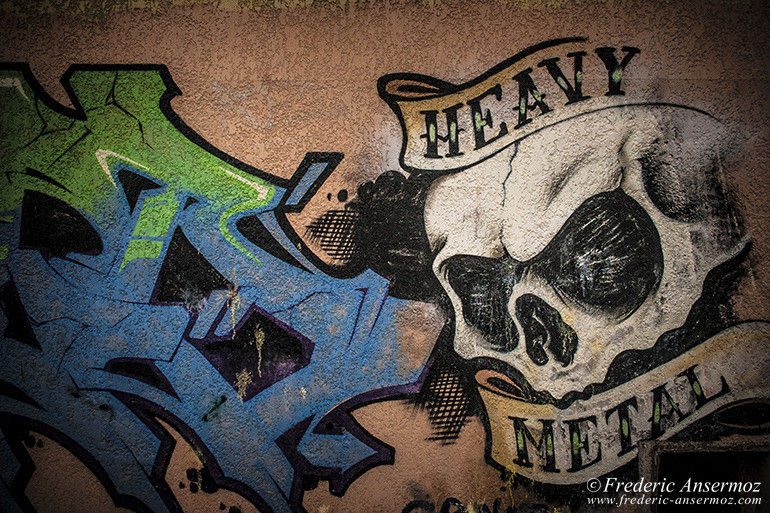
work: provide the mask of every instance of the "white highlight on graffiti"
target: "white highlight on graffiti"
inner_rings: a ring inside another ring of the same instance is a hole
[[[270,189],[269,187],[263,184],[256,183],[246,179],[220,166],[219,168],[227,174],[240,181],[250,186],[255,189],[258,193],[257,200],[262,200],[266,199]]]
[[[149,171],[147,167],[140,164],[126,157],[106,149],[97,149],[95,153],[97,160],[107,176],[115,187],[118,187],[112,176],[107,163],[107,158],[111,157],[119,159],[136,167]]]
[[[9,88],[13,88],[17,89],[20,93],[26,100],[31,101],[24,91],[23,86],[21,82],[18,78],[5,78],[0,80],[0,87]]]

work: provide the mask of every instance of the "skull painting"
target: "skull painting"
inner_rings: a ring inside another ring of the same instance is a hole
[[[718,416],[736,405],[765,400],[770,394],[766,379],[770,325],[762,322],[737,322],[732,304],[751,247],[724,183],[740,138],[727,124],[700,108],[663,100],[644,74],[650,64],[642,50],[629,46],[592,46],[583,38],[569,38],[536,44],[461,85],[413,73],[388,74],[378,81],[380,95],[398,116],[403,136],[399,163],[407,173],[401,196],[422,207],[426,245],[402,245],[400,252],[385,253],[376,271],[391,279],[393,268],[407,255],[431,268],[430,280],[406,266],[397,283],[437,283],[449,320],[439,339],[440,372],[460,377],[469,403],[478,397],[486,435],[486,461],[502,470],[537,482],[562,485],[583,483],[621,468],[637,457],[640,442],[687,435],[689,427],[721,424]],[[436,411],[436,436],[450,436]],[[424,400],[429,410],[435,388],[428,382]],[[383,174],[381,189],[397,179]],[[390,219],[383,207],[373,219]]]
[[[624,351],[649,349],[667,331],[682,326],[700,294],[707,273],[736,254],[743,245],[736,222],[728,216],[719,179],[720,154],[726,147],[718,122],[703,113],[676,108],[640,106],[631,108],[599,110],[531,134],[493,157],[461,171],[438,178],[429,190],[425,210],[425,227],[435,256],[433,270],[450,299],[455,317],[454,351],[476,366],[477,384],[500,394],[528,401],[564,404],[584,395],[588,386],[602,383],[613,360]]]
[[[642,50],[629,46],[592,46],[580,37],[535,44],[462,85],[408,72],[381,77],[378,92],[398,116],[403,136],[400,163],[413,185],[427,184],[421,200],[427,256],[434,280],[443,291],[449,320],[437,347],[450,349],[445,372],[463,376],[463,389],[483,402],[487,461],[503,470],[544,484],[578,484],[619,469],[637,457],[640,442],[682,436],[696,423],[720,424],[720,412],[770,396],[765,377],[770,326],[762,322],[737,322],[732,303],[751,247],[724,183],[740,138],[722,121],[700,108],[663,100],[646,75],[650,62]],[[404,272],[414,282],[420,275]]]

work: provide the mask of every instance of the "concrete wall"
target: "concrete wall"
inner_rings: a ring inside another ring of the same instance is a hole
[[[51,2],[3,2],[0,76],[2,184],[0,200],[0,509],[4,511],[455,512],[653,511],[653,497],[744,501],[742,512],[768,508],[770,286],[768,35],[768,8],[761,2],[563,1],[405,2]],[[704,482],[741,483],[718,493],[691,487]]]

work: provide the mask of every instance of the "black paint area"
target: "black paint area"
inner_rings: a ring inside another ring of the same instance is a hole
[[[657,146],[639,159],[642,169],[642,175],[645,191],[655,206],[667,217],[680,221],[692,223],[712,218],[735,219],[736,215],[724,187],[719,178],[720,163],[716,157],[703,167],[679,166],[673,164],[667,148]]]
[[[210,294],[214,290],[233,289],[232,283],[219,273],[190,242],[179,227],[176,227],[155,285],[154,299],[159,302],[166,303],[181,303],[185,305],[191,310],[197,310],[201,304]]]
[[[61,258],[70,253],[76,253],[90,255],[99,255],[103,249],[103,244],[98,233],[87,219],[73,207],[61,200],[43,193],[31,190],[26,190],[22,201],[19,243],[21,248],[38,250],[46,260],[55,257]]]
[[[558,311],[553,308],[540,298],[531,294],[524,294],[516,299],[516,314],[524,332],[526,351],[531,360],[538,365],[545,365],[549,359],[549,352],[555,360],[565,367],[572,363],[578,344],[578,336],[574,329],[563,321]]]
[[[203,492],[209,494],[217,492],[220,488],[212,476],[209,470],[205,466],[199,469],[193,468],[188,468],[186,471],[186,476],[189,481],[189,488],[192,493],[196,493],[199,489]]]
[[[33,399],[25,392],[15,385],[0,378],[0,395],[28,404],[36,408],[42,409],[42,406]]]
[[[447,446],[455,442],[470,416],[482,414],[483,408],[472,372],[468,372],[468,367],[452,349],[454,330],[453,325],[449,322],[442,331],[436,343],[435,359],[427,372],[425,380],[418,393],[409,398],[409,402],[419,408],[426,410],[432,426],[432,433],[427,439]]]
[[[311,342],[278,323],[257,309],[253,309],[245,316],[246,320],[231,333],[224,336],[209,335],[206,339],[191,341],[241,396],[242,400],[247,401],[266,388],[303,368],[309,364],[314,346]]]
[[[550,243],[531,263],[531,270],[547,280],[561,297],[592,312],[601,312],[619,318],[626,318],[639,308],[646,298],[659,287],[663,272],[663,255],[659,234],[651,218],[639,204],[620,189],[596,195],[585,201],[568,219]]]
[[[731,428],[737,432],[744,432],[754,434],[765,434],[770,432],[770,401],[763,399],[756,400],[748,400],[729,405],[716,413],[715,418],[716,422],[726,427]]]
[[[513,288],[521,278],[527,266],[507,256],[497,259],[465,255],[455,255],[444,262],[442,266],[450,285],[461,301],[463,318],[467,324],[477,329],[481,334],[487,347],[502,353],[510,352],[518,346],[520,334],[508,309]],[[578,338],[574,329],[563,321],[560,313],[542,299],[532,294],[524,294],[515,300],[515,314],[523,332],[527,356],[537,365],[545,365],[551,357],[564,366],[571,364],[578,345]]]
[[[312,240],[317,241],[323,251],[328,254],[336,265],[347,265],[357,254],[360,249],[357,244],[355,230],[360,218],[359,210],[352,208],[336,209],[327,211],[309,224],[306,228],[308,234]]]
[[[733,311],[732,299],[746,270],[745,265],[752,244],[747,244],[738,254],[710,271],[705,278],[701,295],[691,308],[686,320],[682,326],[667,332],[660,336],[653,347],[645,350],[625,350],[611,362],[604,383],[590,385],[582,392],[571,392],[555,404],[564,409],[576,399],[583,399],[618,386],[652,370],[656,367],[677,357],[725,329],[736,321]],[[539,399],[548,402],[544,396]]]
[[[25,171],[26,174],[39,180],[41,180],[51,184],[68,192],[72,192],[62,184],[56,180],[49,176],[37,170],[28,167]]]
[[[141,193],[145,190],[150,190],[163,187],[154,181],[128,169],[124,168],[119,170],[117,174],[118,180],[122,186],[128,203],[132,212],[135,208]]]
[[[408,178],[395,171],[386,171],[373,182],[366,182],[358,188],[356,196],[342,208],[328,211],[307,226],[307,233],[334,261],[337,266],[357,272],[369,268],[390,281],[389,294],[397,298],[420,300],[434,300],[441,296],[441,288],[431,269],[433,257],[424,227],[424,209],[428,188],[435,177],[428,174],[412,174]]]
[[[517,347],[519,339],[518,331],[508,311],[508,304],[514,284],[521,278],[522,265],[509,258],[496,259],[465,255],[456,255],[443,262],[442,267],[453,290],[461,300],[463,317],[466,323],[480,331],[489,347],[500,352],[509,352]]]
[[[370,268],[391,282],[389,293],[395,297],[406,299],[419,299],[434,296],[441,288],[431,269],[433,257],[424,227],[424,208],[428,189],[434,177],[414,173],[408,179],[396,172],[390,171],[379,176],[373,184],[364,184],[359,188],[357,199],[361,217],[357,226],[356,237],[360,245],[360,255]]]
[[[26,344],[37,349],[41,349],[33,329],[32,322],[25,310],[14,282],[8,281],[0,287],[0,308],[7,319],[7,324],[3,334],[4,336]]]
[[[236,228],[240,234],[244,236],[249,241],[273,256],[289,264],[302,269],[307,270],[292,254],[273,237],[257,216],[246,216],[236,221]]]
[[[169,381],[152,360],[139,358],[116,358],[107,362],[105,366],[105,371],[135,379],[167,393],[177,398],[179,398]]]

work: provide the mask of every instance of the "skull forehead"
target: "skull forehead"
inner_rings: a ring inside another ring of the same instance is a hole
[[[620,185],[624,161],[629,158],[623,151],[629,140],[629,133],[634,132],[634,152],[641,152],[643,144],[649,145],[661,138],[656,120],[650,114],[630,116],[618,110],[609,110],[581,117],[579,122],[562,123],[531,135],[507,150],[462,172],[440,178],[432,186],[426,205],[426,228],[429,238],[475,250],[469,254],[490,254],[489,236],[501,239],[512,257],[525,262],[542,251],[573,211],[584,201],[594,195],[614,189]]]
[[[435,180],[428,192],[424,214],[426,233],[434,253],[450,255],[460,252],[467,254],[492,257],[502,255],[501,234],[504,194],[502,186],[510,169],[508,163],[516,152],[515,146],[493,158],[472,167],[462,172],[441,177]]]
[[[640,161],[650,165],[640,184],[625,183],[623,189],[636,198],[646,202],[649,195],[655,203],[654,207],[675,218],[682,207],[692,211],[706,208],[711,190],[703,180],[726,143],[717,122],[697,112],[682,113],[668,108],[638,109],[612,109],[588,114],[568,122],[563,122],[526,137],[507,150],[462,172],[439,178],[431,188],[426,205],[426,230],[435,250],[438,241],[451,247],[463,247],[478,255],[490,255],[491,241],[498,233],[509,254],[518,260],[527,261],[542,251],[572,213],[589,197],[618,188],[633,172],[641,173]],[[704,215],[689,215],[679,219],[691,221]]]

